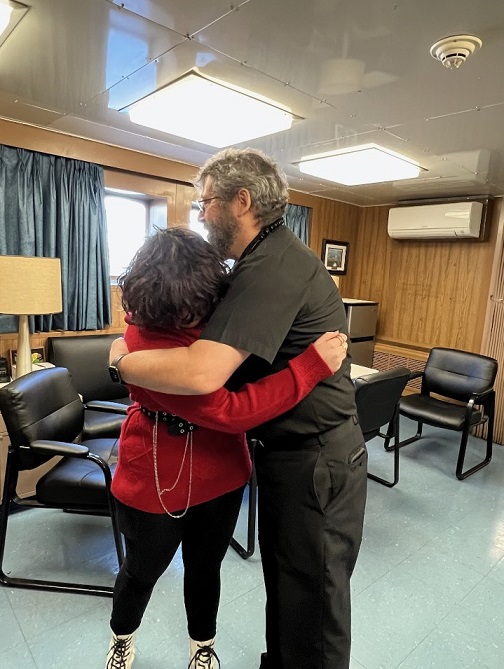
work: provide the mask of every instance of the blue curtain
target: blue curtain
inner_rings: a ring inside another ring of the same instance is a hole
[[[30,323],[35,331],[64,330],[87,330],[102,329],[111,322],[108,248],[104,202],[103,169],[99,166],[84,162],[0,145],[0,255],[19,255],[61,258],[63,309],[61,314],[37,316]],[[17,331],[17,317],[0,316],[0,332]]]
[[[291,204],[287,204],[286,210],[284,216],[285,223],[289,229],[291,229],[307,246],[309,243],[309,220],[311,212],[311,208],[303,206]]]

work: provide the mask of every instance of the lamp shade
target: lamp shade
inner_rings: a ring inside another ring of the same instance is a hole
[[[0,256],[0,313],[14,315],[34,315],[62,312],[61,269],[60,258],[52,258],[17,256],[5,256]]]
[[[32,368],[28,316],[62,312],[61,267],[60,259],[52,258],[17,256],[0,256],[0,313],[19,316],[19,323],[17,349],[16,376],[21,376],[30,372]]]

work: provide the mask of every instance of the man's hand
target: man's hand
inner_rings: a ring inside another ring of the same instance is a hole
[[[109,364],[111,364],[114,359],[119,355],[129,353],[129,350],[123,337],[114,340],[112,343],[109,355]]]
[[[343,333],[337,331],[333,332],[326,332],[313,343],[318,353],[333,372],[333,373],[340,369],[341,365],[347,354],[348,345],[347,342],[347,336]]]

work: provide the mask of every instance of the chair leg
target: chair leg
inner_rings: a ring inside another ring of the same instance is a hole
[[[420,439],[422,435],[423,424],[419,422],[417,424],[417,432],[414,436],[403,441],[398,443],[398,448],[400,448],[416,441]],[[385,450],[389,451],[393,450],[394,446],[390,447],[387,440],[384,445]]]
[[[124,559],[124,551],[121,534],[118,526],[115,503],[111,491],[112,478],[109,466],[98,456],[94,456],[94,454],[89,454],[88,458],[95,462],[102,470],[105,480],[107,492],[107,498],[113,533],[116,550],[118,558],[118,566],[120,568]]]
[[[9,587],[16,587],[30,589],[36,589],[48,591],[62,591],[83,594],[112,596],[113,592],[113,588],[81,584],[75,584],[63,582],[46,581],[13,577],[8,576],[4,571],[3,564],[7,531],[10,495],[8,490],[10,478],[12,471],[12,458],[8,458],[5,476],[5,486],[0,513],[0,584]]]
[[[255,550],[255,537],[256,517],[257,495],[257,479],[254,467],[249,484],[248,516],[247,521],[247,543],[246,548],[243,546],[233,537],[230,542],[231,547],[244,559],[247,559],[252,556]]]
[[[6,539],[9,510],[9,501],[4,492],[0,514],[0,584],[4,586],[58,592],[69,592],[77,594],[83,594],[103,596],[113,596],[113,587],[91,585],[65,582],[11,577],[5,574],[3,567],[4,554]],[[6,470],[6,482],[8,472]],[[8,470],[9,464],[6,465]]]
[[[13,455],[9,453],[7,461],[4,482],[4,486],[2,498],[2,504],[0,510],[0,583],[7,586],[9,577],[3,572],[3,560],[4,556],[7,530],[8,519],[10,503],[13,490],[11,479],[13,472]]]
[[[494,421],[495,415],[495,394],[492,394],[489,398],[487,402],[486,410],[486,414],[488,417],[487,442],[487,449],[486,456],[490,461],[492,456],[493,444]]]
[[[80,515],[110,517],[111,521],[114,540],[118,561],[119,568],[120,568],[124,559],[124,549],[118,524],[115,504],[114,499],[109,490],[107,495],[108,501],[108,510],[105,509],[96,511],[80,509],[75,509],[67,508],[63,509],[64,513]]]
[[[495,410],[495,396],[491,395],[486,402],[485,409],[488,421],[486,447],[486,454],[484,460],[464,472],[463,468],[469,432],[469,427],[465,426],[462,436],[456,468],[456,475],[459,480],[463,480],[472,474],[489,464],[492,458],[493,446],[494,408]]]
[[[399,414],[397,411],[388,426],[385,438],[387,444],[393,438],[393,447],[385,449],[389,451],[394,450],[394,471],[393,480],[390,481],[368,472],[367,476],[370,479],[380,483],[390,488],[395,486],[399,479]]]
[[[249,443],[252,463],[252,473],[249,482],[249,497],[248,504],[247,527],[247,543],[246,548],[243,546],[233,537],[230,542],[231,547],[245,560],[252,556],[255,550],[256,508],[257,510],[257,479],[254,462],[255,441]]]
[[[113,587],[56,581],[21,578],[7,576],[3,570],[3,563],[7,529],[10,496],[10,492],[13,463],[12,455],[8,457],[5,476],[5,486],[0,513],[0,584],[5,586],[48,591],[103,596],[113,596]],[[121,538],[116,522],[112,498],[110,497],[112,503],[110,507],[116,547],[120,566],[123,559],[123,550]],[[100,457],[89,454],[89,458],[98,464],[103,471],[109,490],[111,479],[110,468]]]

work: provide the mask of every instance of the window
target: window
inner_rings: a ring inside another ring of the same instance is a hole
[[[105,206],[107,221],[110,271],[110,276],[114,280],[125,271],[138,249],[142,246],[147,236],[151,234],[156,229],[166,227],[167,223],[167,203],[165,199],[153,198],[137,193],[107,189],[105,199]]]
[[[193,202],[190,212],[189,219],[189,227],[192,231],[196,232],[202,236],[208,242],[208,233],[204,226],[203,222],[199,220],[200,211],[198,206],[196,202]]]
[[[144,202],[132,198],[107,195],[105,199],[105,207],[107,219],[108,239],[110,270],[110,276],[116,278],[126,269],[138,249],[144,242],[147,231],[147,208]]]
[[[126,270],[138,249],[142,246],[147,236],[151,235],[158,229],[166,228],[168,215],[168,198],[159,196],[153,196],[137,192],[116,189],[107,187],[105,198],[105,208],[107,221],[110,273],[112,284]],[[200,211],[196,202],[192,202],[189,212],[189,228],[200,235],[208,242],[208,233],[199,217]],[[232,261],[228,261],[228,265],[232,267]]]

